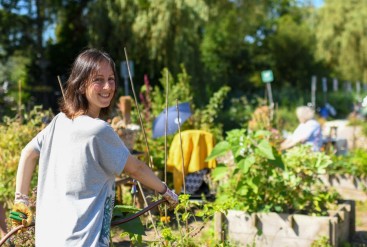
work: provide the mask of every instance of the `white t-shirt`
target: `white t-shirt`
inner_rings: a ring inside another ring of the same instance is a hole
[[[63,113],[59,113],[44,130],[39,133],[28,145],[40,152],[36,212],[36,247],[77,246],[109,246],[109,233],[115,194],[115,176],[121,174],[129,155],[129,151],[115,132],[105,121],[88,117],[83,115],[71,120]]]
[[[322,145],[322,133],[320,124],[316,121],[316,120],[312,119],[304,123],[299,124],[295,131],[293,133],[291,137],[294,141],[301,142],[299,141],[304,141],[303,143],[312,145],[313,147],[313,151],[319,151]]]

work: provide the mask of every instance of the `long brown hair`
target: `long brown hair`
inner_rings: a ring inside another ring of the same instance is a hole
[[[118,79],[114,62],[110,55],[100,50],[94,49],[87,49],[79,54],[72,65],[71,72],[66,84],[65,95],[65,99],[60,100],[60,111],[65,113],[67,117],[72,119],[79,115],[85,114],[88,110],[89,104],[85,94],[86,87],[90,77],[98,70],[101,63],[106,62],[111,66],[115,77],[115,85],[118,85],[117,79]],[[101,109],[100,116],[106,116],[109,112],[112,106],[112,102],[108,107]],[[117,89],[115,89],[113,98],[115,97]]]

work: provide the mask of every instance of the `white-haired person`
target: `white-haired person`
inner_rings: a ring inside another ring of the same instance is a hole
[[[313,151],[320,151],[322,144],[322,131],[320,123],[314,119],[315,113],[314,109],[310,107],[306,106],[301,106],[296,108],[296,115],[299,121],[299,124],[291,136],[287,137],[286,140],[281,143],[281,150],[285,150],[293,147],[299,144],[307,144],[312,146]]]

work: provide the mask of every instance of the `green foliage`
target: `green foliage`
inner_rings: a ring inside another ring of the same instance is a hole
[[[196,110],[194,114],[194,128],[197,129],[207,130],[208,131],[216,136],[217,140],[220,140],[222,136],[222,132],[223,128],[222,124],[217,122],[216,120],[220,112],[223,107],[223,102],[225,98],[230,90],[229,86],[223,86],[211,97],[209,102],[205,108]]]
[[[295,113],[295,106],[293,109],[281,108],[276,109],[274,116],[275,128],[281,130],[285,130],[289,132],[293,132],[299,124],[299,122]]]
[[[177,101],[178,103],[189,102],[192,110],[195,107],[192,103],[192,91],[190,87],[190,77],[187,73],[185,68],[182,64],[181,69],[183,70],[177,75],[177,79],[174,78],[167,68],[162,70],[162,77],[160,80],[161,85],[151,86],[148,79],[146,79],[145,84],[141,90],[142,107],[140,107],[143,119],[143,123],[147,131],[149,147],[154,146],[155,148],[151,150],[151,155],[153,158],[153,163],[157,169],[161,170],[164,168],[165,154],[165,150],[164,146],[165,138],[161,137],[154,140],[151,138],[152,134],[152,127],[154,119],[166,108],[166,102],[167,80],[168,82],[168,106],[175,106]],[[136,147],[137,150],[146,150],[144,136],[140,135],[137,140]],[[139,124],[140,122],[137,110],[132,110],[132,121]],[[181,131],[190,128],[190,119],[181,125]],[[166,142],[171,143],[174,135],[169,135]]]
[[[290,84],[299,89],[302,88],[304,91],[306,84],[308,90],[308,83],[310,75],[316,65],[316,60],[314,57],[314,35],[311,31],[310,27],[305,23],[295,20],[297,15],[286,14],[276,19],[276,31],[270,35],[267,41],[272,59],[274,62],[274,67],[275,78],[280,78],[283,85]]]
[[[118,225],[118,227],[124,230],[123,236],[124,234],[128,235],[133,245],[134,244],[141,244],[142,242],[142,236],[145,235],[145,231],[144,226],[141,221],[139,217],[136,218],[123,224]],[[114,207],[112,221],[128,217],[139,211],[140,210],[136,208],[131,206],[123,205],[117,205]]]
[[[332,247],[332,245],[331,245],[328,237],[324,236],[312,242],[311,247]]]
[[[216,121],[223,107],[223,103],[230,89],[229,87],[224,86],[210,98],[209,103],[202,109],[197,108],[193,103],[193,93],[190,84],[191,77],[187,73],[185,67],[181,66],[182,72],[178,74],[176,80],[166,68],[162,72],[162,77],[160,80],[161,85],[151,88],[149,82],[146,82],[141,91],[143,96],[143,115],[145,118],[143,122],[148,130],[148,137],[152,134],[151,129],[154,119],[166,108],[166,101],[167,79],[168,81],[168,106],[173,106],[177,104],[175,103],[190,102],[191,110],[194,114],[191,118],[181,125],[181,131],[189,129],[198,129],[208,131],[216,136],[217,140],[222,139],[222,125]],[[164,146],[165,138],[161,137],[154,140],[148,138],[148,146],[155,146],[150,155],[153,157],[153,162],[156,168],[160,169],[164,168],[165,152]],[[137,147],[141,150],[145,150],[145,142],[141,135],[137,141]],[[137,111],[133,111],[132,116],[132,122],[139,122]],[[167,136],[167,143],[171,143],[174,135]]]
[[[186,102],[190,102],[192,105],[193,93],[190,84],[191,77],[190,76],[183,65],[181,65],[181,72],[177,74],[177,78],[176,82],[175,79],[166,67],[163,69],[161,74],[160,85],[154,86],[151,97],[152,99],[152,115],[156,116],[164,110],[166,106],[166,95],[167,89],[168,91],[168,106],[176,106],[176,99],[179,103]],[[168,90],[167,88],[167,79],[168,80]]]
[[[25,146],[38,132],[44,128],[43,120],[52,116],[51,111],[44,111],[41,107],[37,106],[28,113],[22,114],[22,119],[16,118],[10,118],[8,117],[4,118],[4,122],[0,126],[0,137],[1,135],[0,144],[0,201],[4,201],[9,208],[14,198],[15,184],[16,173],[21,152]],[[37,181],[37,176],[33,176],[32,180],[31,187],[35,186]]]
[[[331,158],[324,154],[312,152],[309,146],[303,145],[292,149],[283,155],[278,153],[269,141],[271,138],[271,132],[259,130],[259,131],[246,133],[245,129],[236,129],[228,132],[224,141],[217,144],[207,160],[223,156],[224,153],[229,152],[233,154],[233,164],[219,164],[212,174],[213,180],[218,181],[217,202],[222,203],[232,201],[232,208],[246,211],[250,213],[255,212],[266,212],[303,213],[320,215],[325,214],[327,209],[333,204],[337,196],[332,193],[328,192],[326,187],[317,178],[318,174],[323,174],[327,168],[331,165]]]
[[[18,104],[19,96],[19,84],[22,88],[21,98],[22,102],[28,101],[29,97],[29,93],[25,93],[24,87],[26,86],[25,81],[27,77],[26,71],[26,67],[29,63],[30,59],[19,52],[13,52],[15,53],[11,56],[3,64],[0,60],[0,106],[1,104],[0,113],[0,118],[7,115],[14,115],[12,109]],[[8,83],[8,87],[5,91],[1,88],[5,83]]]
[[[138,43],[142,44],[146,50],[145,56],[159,64],[167,66],[176,74],[179,70],[179,64],[184,62],[186,66],[192,67],[197,63],[193,57],[198,51],[198,44],[200,44],[201,34],[197,31],[208,18],[208,8],[205,1],[199,0],[194,2],[188,1],[175,1],[155,0],[153,1],[142,1],[138,9],[135,14],[135,19],[132,26],[134,35]]]
[[[230,98],[229,101],[230,101],[229,106],[225,105],[223,109],[219,115],[217,121],[223,123],[223,131],[227,131],[233,129],[239,128],[249,121],[251,117],[255,103],[256,102],[250,101],[244,96],[242,96],[238,98]]]
[[[327,98],[328,102],[335,108],[337,115],[333,118],[338,119],[340,119],[347,118],[350,113],[352,112],[353,108],[353,104],[357,102],[354,95],[350,93],[343,91],[339,91],[341,92],[332,92],[328,93]],[[323,105],[324,103],[319,102],[318,106],[319,105]],[[321,99],[321,96],[318,97]]]
[[[317,49],[316,53],[319,59],[325,61],[333,70],[334,75],[344,80],[359,81],[367,81],[366,57],[360,54],[366,54],[367,48],[367,44],[363,41],[366,37],[364,20],[367,18],[367,5],[362,1],[346,1],[326,0],[322,8],[317,13],[317,24],[315,28],[317,39]]]
[[[367,155],[366,150],[362,149],[355,149],[350,151],[347,155],[343,156],[333,156],[333,165],[329,171],[330,174],[349,174],[356,177],[366,177],[367,175]]]
[[[193,224],[196,222],[200,221],[200,225],[206,225],[212,220],[215,213],[217,212],[221,212],[225,213],[226,211],[222,205],[208,202],[202,197],[203,203],[196,202],[190,199],[190,195],[186,194],[179,195],[179,203],[174,212],[177,228],[177,229],[161,223],[158,227],[163,239],[159,242],[149,246],[165,246],[169,247],[174,246],[186,246],[190,247],[201,246],[231,246],[226,241],[222,243],[217,243],[213,238],[213,232],[204,232],[209,234],[206,238],[198,238],[196,235],[203,230],[203,227],[197,229],[197,227],[193,227],[189,222]]]

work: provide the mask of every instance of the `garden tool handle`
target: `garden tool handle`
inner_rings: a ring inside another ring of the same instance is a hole
[[[111,226],[114,226],[125,223],[134,219],[138,217],[152,209],[156,207],[160,204],[167,201],[165,200],[167,199],[161,199],[157,201],[153,203],[152,203],[145,208],[135,214],[125,218],[116,220],[111,222]],[[4,236],[0,241],[0,247],[13,235],[17,232],[23,228],[25,228],[35,226],[35,225],[33,222],[32,224],[28,226],[20,225],[13,229]]]
[[[28,226],[20,225],[13,229],[4,236],[0,241],[0,246],[2,246],[10,237],[23,228],[31,227],[34,226],[34,223]]]
[[[160,204],[167,201],[163,198],[159,200],[153,203],[152,203],[145,208],[138,212],[137,213],[125,218],[116,220],[111,222],[111,226],[114,226],[125,223],[134,219],[138,217],[152,209],[156,207]]]

